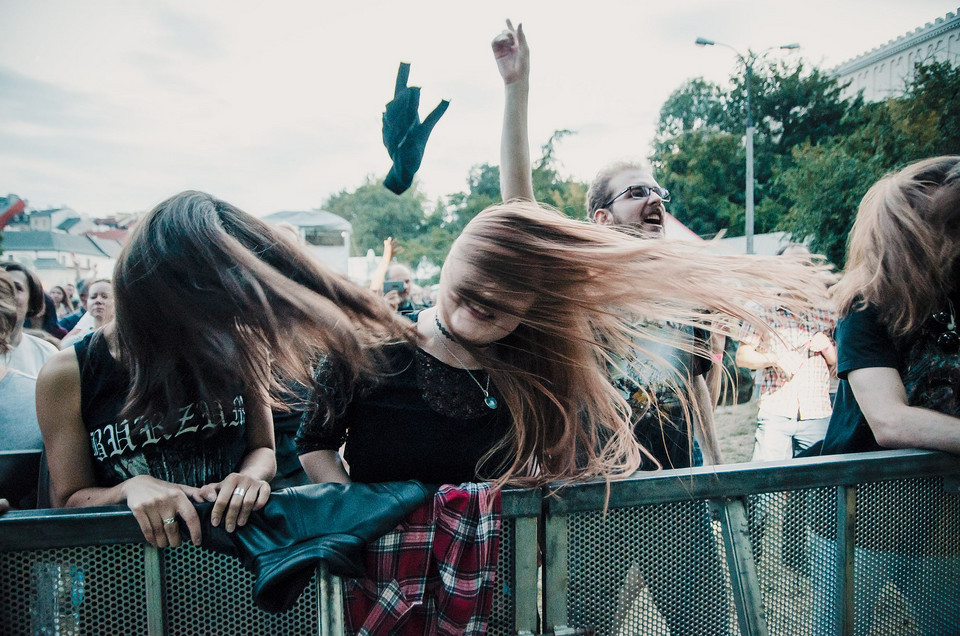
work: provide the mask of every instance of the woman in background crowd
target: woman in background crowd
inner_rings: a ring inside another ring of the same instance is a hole
[[[74,328],[61,341],[60,349],[65,349],[92,332],[100,329],[115,318],[115,304],[112,284],[109,279],[98,279],[89,284],[88,290],[87,311]]]
[[[180,545],[178,517],[184,522],[194,543],[201,541],[200,521],[190,500],[215,502],[210,522],[232,531],[266,503],[276,466],[270,406],[285,384],[310,381],[310,362],[323,353],[335,364],[348,384],[375,367],[365,353],[369,339],[402,336],[405,327],[378,299],[313,262],[303,251],[268,225],[222,201],[200,192],[184,192],[161,203],[140,223],[120,255],[114,277],[116,320],[55,356],[38,378],[37,409],[47,451],[54,505],[72,507],[127,503],[149,543],[162,547]]]
[[[36,379],[4,364],[0,357],[0,451],[41,450],[42,441],[36,415],[35,392]],[[37,479],[36,469],[29,474],[20,463],[4,462],[0,471],[0,494],[14,502],[18,507],[35,507]],[[0,268],[0,354],[5,354],[10,347],[7,338],[19,323],[20,309],[14,282],[10,274]]]
[[[6,262],[0,266],[8,273],[15,287],[18,316],[16,324],[6,339],[10,349],[0,357],[0,361],[10,367],[35,378],[44,364],[57,350],[55,346],[33,335],[24,333],[25,322],[40,315],[44,309],[44,295],[41,282],[34,272],[20,263]]]
[[[61,286],[57,285],[50,289],[49,294],[55,305],[57,317],[58,321],[71,313],[75,310],[74,309],[65,289]]]

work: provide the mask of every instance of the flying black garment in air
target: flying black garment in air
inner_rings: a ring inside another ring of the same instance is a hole
[[[406,63],[400,63],[393,100],[387,103],[383,118],[383,142],[394,163],[383,184],[395,194],[401,194],[409,188],[417,171],[421,164],[427,140],[434,127],[449,105],[449,100],[444,100],[421,122],[419,116],[420,87],[407,87],[410,65]]]

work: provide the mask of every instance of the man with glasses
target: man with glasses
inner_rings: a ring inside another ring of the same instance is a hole
[[[645,327],[659,329],[657,340],[638,343],[638,354],[633,360],[622,360],[610,369],[612,381],[632,408],[635,437],[656,458],[656,463],[645,460],[642,469],[683,468],[702,464],[700,449],[691,431],[701,436],[709,463],[719,463],[719,452],[713,432],[713,405],[704,375],[711,367],[711,358],[690,353],[690,348],[708,349],[707,331],[666,324]],[[706,505],[663,508],[645,518],[642,533],[649,541],[639,558],[625,560],[626,571],[617,604],[615,633],[628,630],[636,619],[634,609],[644,588],[648,588],[672,634],[724,634],[729,632],[729,609],[720,560]],[[518,199],[534,200],[527,125],[527,105],[529,89],[529,52],[521,25],[515,31],[508,20],[507,29],[491,44],[505,86],[505,104],[501,144],[501,192],[503,200]],[[656,240],[664,237],[665,203],[670,200],[669,192],[657,183],[650,171],[638,164],[617,163],[601,171],[587,192],[587,212],[592,221]],[[571,576],[583,576],[584,567],[570,563]],[[687,387],[680,395],[677,386]]]
[[[648,238],[660,238],[664,236],[664,219],[666,212],[663,204],[670,201],[669,191],[659,186],[651,173],[638,164],[626,163],[616,163],[606,168],[598,174],[587,193],[587,209],[589,218],[598,224],[637,229]]]

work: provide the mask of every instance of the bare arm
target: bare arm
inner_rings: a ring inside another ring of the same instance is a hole
[[[55,507],[86,507],[126,503],[133,513],[147,541],[159,547],[180,545],[179,524],[164,524],[163,520],[180,516],[187,524],[191,538],[195,544],[200,544],[201,534],[199,519],[187,496],[194,493],[196,489],[162,481],[146,475],[138,476],[111,487],[98,487],[94,474],[89,438],[82,419],[80,404],[80,372],[75,350],[71,348],[54,354],[41,371],[37,380],[37,413],[49,464],[52,502]]]
[[[701,375],[691,379],[691,392],[696,403],[692,406],[696,409],[697,415],[696,420],[698,425],[694,427],[694,433],[696,438],[700,443],[706,465],[717,465],[723,462],[716,434],[714,415],[714,402],[709,390],[705,376]]]
[[[528,133],[529,61],[529,50],[521,24],[515,30],[508,19],[507,29],[493,40],[492,47],[505,88],[505,100],[500,151],[500,171],[501,195],[503,200],[517,199],[534,200]]]
[[[791,350],[784,350],[779,353],[762,353],[753,345],[742,343],[738,348],[735,360],[736,365],[744,368],[757,370],[769,367],[777,367],[789,378],[793,377],[803,363],[806,356]]]
[[[710,338],[711,366],[706,375],[706,381],[712,405],[715,409],[719,402],[724,370],[723,358],[725,349],[726,337],[715,333],[711,333]]]
[[[878,443],[884,448],[920,448],[960,454],[960,419],[927,409],[909,406],[905,388],[897,370],[889,367],[876,367],[853,370],[848,375],[848,380],[858,403]]]
[[[382,290],[386,275],[392,260],[397,243],[392,237],[388,237],[384,242],[384,248],[381,260],[377,268],[371,278],[369,289],[378,295],[382,294]]]
[[[350,479],[344,467],[338,452],[333,450],[318,450],[300,455],[300,462],[312,483],[350,483]]]

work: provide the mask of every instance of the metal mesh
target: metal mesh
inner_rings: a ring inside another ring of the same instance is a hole
[[[516,633],[514,617],[515,611],[514,580],[514,565],[515,561],[514,532],[515,524],[513,519],[502,518],[501,523],[501,530],[497,560],[496,587],[488,629],[488,634],[495,636],[504,636]]]
[[[825,603],[825,611],[832,607],[832,599],[815,596],[811,576],[812,569],[822,572],[835,567],[832,554],[812,553],[810,549],[811,528],[835,528],[836,498],[835,489],[825,488],[761,494],[748,497],[748,506],[751,546],[755,560],[764,612],[769,633],[800,636],[812,633],[812,618],[816,602]]]
[[[219,634],[270,635],[288,634],[303,635],[318,633],[317,607],[317,581],[315,575],[295,605],[287,613],[271,614],[258,609],[252,599],[253,576],[242,568],[237,558],[212,552],[186,543],[179,548],[163,550],[166,597],[166,616],[169,635]]]
[[[633,635],[686,634],[727,634],[736,629],[730,592],[718,534],[711,522],[706,502],[681,502],[659,505],[609,510],[605,516],[601,511],[572,514],[568,522],[568,563],[569,583],[567,601],[568,624],[572,627],[594,627],[597,634]]]
[[[143,563],[143,547],[139,545],[100,546],[0,553],[0,634],[8,635],[31,634],[143,634],[147,630],[145,583]]]
[[[931,478],[864,484],[858,492],[857,538],[855,556],[855,631],[859,634],[960,634],[960,495],[943,492],[942,479]]]

